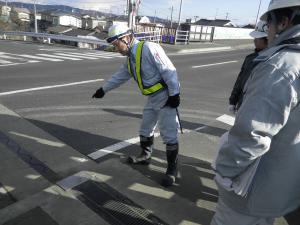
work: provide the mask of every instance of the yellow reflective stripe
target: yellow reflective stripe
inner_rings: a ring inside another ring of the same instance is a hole
[[[133,76],[131,69],[131,66],[130,59],[128,56],[127,61],[127,65],[129,73]]]
[[[154,93],[158,91],[164,87],[161,83],[158,83],[154,85],[149,88],[141,90],[143,91],[141,92],[145,95],[148,95]]]
[[[135,67],[136,71],[136,80],[141,91],[143,95],[149,95],[154,93],[164,88],[163,84],[161,83],[160,82],[150,87],[146,88],[144,88],[144,87],[141,76],[141,67],[142,53],[142,49],[144,42],[142,41],[138,43],[138,44],[136,52],[136,63]],[[134,75],[132,72],[130,60],[130,59],[128,56],[127,62],[128,70],[130,74],[134,77]]]
[[[142,53],[142,49],[144,42],[139,42],[137,47],[136,54],[136,73],[138,85],[143,94],[144,94],[144,89],[141,77],[141,61]]]

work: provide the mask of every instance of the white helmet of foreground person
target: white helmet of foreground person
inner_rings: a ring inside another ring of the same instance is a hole
[[[125,36],[130,35],[132,34],[132,30],[126,25],[122,24],[116,24],[111,26],[108,31],[108,38],[105,40],[109,43],[112,43],[117,40]]]
[[[262,15],[260,19],[267,22],[268,14],[277,9],[292,8],[300,7],[300,0],[271,0],[267,11]]]
[[[266,22],[264,21],[259,21],[256,26],[254,31],[250,32],[250,36],[256,39],[257,38],[264,38],[268,36],[268,26]]]

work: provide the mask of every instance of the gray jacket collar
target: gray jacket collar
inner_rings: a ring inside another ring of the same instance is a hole
[[[286,44],[280,45],[283,41],[300,36],[300,25],[296,25],[280,34],[269,46],[268,48],[260,52],[258,56],[258,57],[254,60],[258,62],[267,60],[273,55],[280,51],[281,49],[285,48],[289,47],[287,48],[293,49],[300,50],[300,44]]]
[[[274,40],[269,46],[271,48],[275,46],[277,46],[282,42],[286,40],[300,36],[300,25],[295,25],[297,26],[294,26],[287,30],[283,32],[275,39]]]

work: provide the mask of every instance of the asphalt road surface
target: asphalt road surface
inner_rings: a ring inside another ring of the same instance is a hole
[[[39,224],[172,224],[209,224],[217,199],[217,193],[210,164],[218,145],[219,137],[230,128],[233,119],[228,113],[228,98],[244,58],[252,50],[246,49],[226,51],[188,54],[167,53],[177,69],[181,85],[181,105],[179,110],[184,131],[180,136],[180,162],[181,178],[179,184],[169,189],[160,186],[160,180],[164,173],[166,164],[164,146],[157,132],[155,140],[154,162],[148,167],[128,166],[124,161],[127,154],[135,154],[139,153],[138,140],[138,131],[145,99],[140,93],[136,84],[133,80],[110,92],[102,99],[91,99],[92,94],[127,60],[118,54],[98,51],[11,41],[0,41],[0,120],[3,137],[0,143],[0,151],[5,155],[0,174],[0,186],[3,190],[0,200],[4,199],[6,203],[0,207],[0,224],[34,224],[41,219],[45,222]],[[96,195],[101,188],[115,197],[120,196],[127,203],[119,207],[106,211],[110,200],[100,204],[101,194]],[[62,188],[73,182],[63,181],[78,172],[82,172],[80,176],[90,180],[98,178],[103,181],[96,188],[91,184],[80,185],[82,179],[70,188]],[[132,210],[141,207],[135,213],[145,210],[150,211],[152,223],[145,219],[137,223],[136,215],[131,215]],[[21,175],[18,166],[21,162],[32,172]],[[22,180],[34,172],[39,177],[33,185],[28,179]],[[53,193],[76,202],[66,202],[60,198],[56,199],[48,193]],[[11,154],[19,157],[7,156],[8,149],[13,150]],[[30,160],[23,157],[25,153],[31,156]],[[93,170],[97,175],[85,175]],[[282,219],[275,224],[285,224]],[[89,199],[97,199],[95,204]],[[116,215],[117,208],[122,212]],[[46,169],[37,168],[37,164]],[[131,204],[130,210],[125,207]]]

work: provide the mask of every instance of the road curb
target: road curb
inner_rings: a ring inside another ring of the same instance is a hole
[[[180,50],[176,53],[189,53],[204,52],[222,51],[226,50],[230,50],[233,48],[229,46],[224,46],[226,47],[220,47],[206,48],[190,49],[186,49]]]

